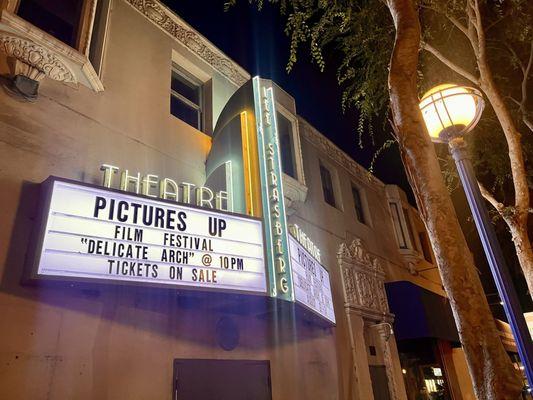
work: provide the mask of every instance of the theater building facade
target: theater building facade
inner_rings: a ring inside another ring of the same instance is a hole
[[[425,393],[449,399],[474,399],[465,362],[423,223],[400,189],[371,175],[299,115],[294,99],[274,82],[252,76],[157,0],[82,0],[74,1],[0,0],[0,180],[2,187],[0,238],[0,398],[22,399],[417,399]]]

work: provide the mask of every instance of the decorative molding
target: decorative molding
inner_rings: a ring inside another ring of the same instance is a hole
[[[302,205],[305,201],[307,196],[308,188],[304,185],[295,179],[285,174],[282,175],[283,187],[283,193],[284,195],[287,214],[290,215],[294,214]]]
[[[381,346],[387,379],[388,386],[390,397],[390,399],[395,400],[399,399],[397,387],[399,386],[395,378],[394,369],[395,368],[393,356],[393,352],[389,341],[394,339],[392,336],[392,326],[388,323],[381,323],[370,326],[371,328],[376,330],[378,334],[381,341]],[[396,353],[395,355],[397,358],[398,356]]]
[[[338,164],[345,168],[351,175],[363,181],[370,182],[381,187],[385,187],[385,184],[360,165],[328,139],[304,119],[299,116],[300,128],[302,136],[319,149],[320,152],[327,155]]]
[[[80,83],[98,92],[104,90],[103,85],[86,55],[83,54],[13,13],[3,9],[0,13],[0,36],[7,38],[14,38],[18,40],[7,39],[10,52],[16,52],[15,57],[9,54],[12,74],[16,71],[30,71],[22,74],[34,80],[30,75],[39,77],[41,79],[46,75],[52,79],[76,86]],[[26,59],[33,60],[41,58],[41,63],[46,64],[48,71],[42,71],[42,66],[38,66],[28,63]],[[31,57],[24,56],[24,46],[31,53]],[[0,42],[0,51],[4,51],[5,46]]]
[[[4,31],[0,31],[0,51],[4,52],[7,56],[17,60],[31,67],[27,72],[30,78],[34,79],[37,77],[43,77],[31,70],[32,68],[54,80],[69,83],[77,83],[77,79],[71,69],[59,58],[55,54],[44,47],[37,44],[27,39],[21,37],[9,32]]]
[[[186,47],[193,53],[206,62],[236,85],[240,87],[250,79],[250,75],[191,27],[188,25],[169,9],[156,0],[125,0],[129,4],[164,31],[172,37],[176,39]]]
[[[393,315],[390,313],[386,296],[384,283],[385,279],[385,273],[379,260],[371,255],[364,246],[360,238],[355,238],[350,245],[341,244],[338,251],[338,260],[341,271],[341,275],[345,300],[345,306],[348,312],[354,311],[375,321],[392,321]]]
[[[77,42],[77,47],[80,52],[81,53],[87,56],[89,55],[90,48],[95,19],[96,14],[97,0],[85,0],[83,6],[82,11],[82,15],[80,19],[81,25]]]
[[[411,275],[415,276],[419,275],[418,268],[419,264],[422,262],[423,258],[421,254],[417,250],[407,249],[400,249],[400,254],[403,260],[406,267]]]

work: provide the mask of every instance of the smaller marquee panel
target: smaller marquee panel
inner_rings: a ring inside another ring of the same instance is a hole
[[[310,309],[322,317],[333,323],[336,322],[335,318],[329,272],[291,235],[289,235],[289,244],[291,265],[293,276],[295,298],[296,302],[301,304]]]

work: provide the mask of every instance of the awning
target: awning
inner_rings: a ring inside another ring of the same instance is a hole
[[[394,325],[394,332],[397,340],[424,338],[433,338],[446,340],[454,342],[459,342],[459,338],[450,306],[448,300],[444,297],[434,293],[407,281],[398,281],[396,282],[390,282],[385,284],[390,310],[395,316]]]

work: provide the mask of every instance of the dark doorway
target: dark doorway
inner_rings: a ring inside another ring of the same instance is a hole
[[[243,360],[213,360],[191,359],[176,359],[174,365],[173,400],[271,400],[270,368],[269,361]]]
[[[388,380],[386,372],[386,367],[381,365],[372,365],[369,366],[372,384],[373,394],[375,400],[390,400],[389,388],[388,384]]]

